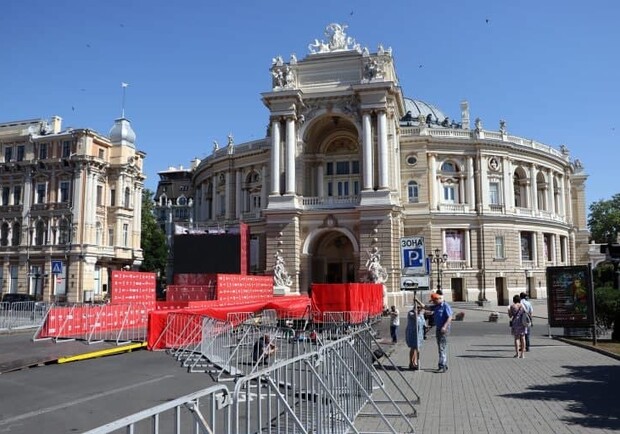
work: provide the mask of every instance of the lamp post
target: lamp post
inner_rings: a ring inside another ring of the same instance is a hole
[[[440,249],[436,248],[434,252],[429,254],[428,257],[430,261],[433,265],[433,268],[436,268],[437,272],[437,280],[436,284],[437,290],[441,290],[442,281],[441,283],[442,274],[441,265],[447,262],[448,256],[446,253],[440,254]]]

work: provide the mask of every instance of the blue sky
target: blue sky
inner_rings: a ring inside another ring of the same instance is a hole
[[[194,157],[203,158],[211,153],[213,139],[225,144],[228,133],[233,133],[236,144],[264,137],[269,115],[259,94],[271,90],[270,63],[275,55],[305,57],[311,41],[324,38],[325,25],[334,22],[348,25],[347,34],[374,52],[379,44],[392,47],[400,83],[406,96],[434,104],[452,118],[460,118],[459,101],[469,100],[471,119],[481,118],[485,129],[498,129],[499,119],[505,119],[509,133],[554,146],[567,145],[573,157],[581,160],[589,177],[586,194],[588,203],[620,193],[620,186],[614,179],[620,154],[620,1],[531,0],[357,1],[268,2],[264,1],[79,0],[2,0],[0,16],[0,122],[61,115],[64,127],[91,128],[105,135],[121,112],[122,82],[129,83],[124,109],[137,135],[137,147],[146,153],[147,188],[155,190],[159,172],[171,165],[187,167]]]

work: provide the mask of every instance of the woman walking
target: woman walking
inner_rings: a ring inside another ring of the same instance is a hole
[[[424,338],[425,321],[424,314],[424,305],[420,303],[416,300],[413,307],[407,314],[406,343],[410,350],[409,355],[409,369],[414,370],[419,370],[420,352]]]
[[[528,331],[526,326],[524,326],[522,318],[525,313],[525,309],[521,303],[519,294],[513,297],[513,303],[508,310],[508,315],[510,319],[511,332],[514,338],[515,354],[513,357],[524,358],[525,346],[525,336]]]

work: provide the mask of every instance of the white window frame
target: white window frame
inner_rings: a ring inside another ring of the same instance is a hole
[[[418,203],[419,201],[419,185],[416,181],[412,180],[410,181],[409,181],[407,185],[408,197],[408,202],[411,203]]]
[[[506,259],[505,256],[505,240],[504,236],[498,236],[495,236],[495,259]]]

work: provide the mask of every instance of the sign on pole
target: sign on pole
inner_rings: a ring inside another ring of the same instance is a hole
[[[404,276],[419,275],[427,275],[425,250],[423,237],[404,237],[400,239],[401,245],[401,251],[402,275]]]
[[[55,260],[51,261],[52,274],[63,274],[63,262],[59,260]]]

